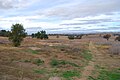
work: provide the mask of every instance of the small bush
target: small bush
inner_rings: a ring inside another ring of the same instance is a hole
[[[111,36],[110,34],[109,34],[107,34],[102,37],[106,39],[107,39],[108,41]]]
[[[42,31],[44,30],[40,31],[39,31],[36,33],[34,34],[33,32],[31,36],[32,36],[32,38],[44,39],[48,39],[48,34],[47,36],[46,31]]]
[[[83,34],[76,36],[75,39],[82,39],[83,35]]]
[[[53,60],[49,63],[53,66],[58,66],[59,65],[59,61],[55,59],[51,59]]]
[[[120,36],[119,36],[115,38],[115,41],[120,41]]]

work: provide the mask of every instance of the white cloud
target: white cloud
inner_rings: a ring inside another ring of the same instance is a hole
[[[0,22],[1,20],[0,25],[1,27],[10,29],[12,24],[18,23],[22,23],[23,24],[25,28],[34,27],[42,27],[44,29],[48,28],[52,28],[59,27],[59,24],[56,24],[48,22],[36,22],[33,20],[37,20],[42,19],[47,17],[44,16],[37,15],[33,16],[23,16],[9,17],[5,18],[1,17]]]

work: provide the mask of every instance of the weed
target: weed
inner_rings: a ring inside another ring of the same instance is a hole
[[[59,65],[59,61],[55,59],[52,59],[52,62],[51,60],[50,65],[54,66],[58,66]]]
[[[62,73],[62,77],[70,79],[70,78],[75,77],[80,77],[80,72],[75,70],[70,70],[72,71],[65,71]]]
[[[40,59],[36,59],[32,62],[35,64],[39,66],[40,65],[44,63],[44,61]]]

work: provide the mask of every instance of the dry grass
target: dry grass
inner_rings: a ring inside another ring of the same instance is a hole
[[[106,54],[108,53],[108,45],[110,48],[112,41],[113,43],[113,39],[109,39],[111,40],[108,42],[104,39],[100,37],[97,35],[91,35],[89,36],[83,36],[83,38],[82,39],[70,40],[65,36],[61,36],[58,38],[55,37],[57,36],[49,36],[51,37],[47,40],[45,40],[33,39],[28,37],[24,39],[21,46],[17,48],[12,46],[10,42],[9,42],[7,38],[0,37],[0,41],[8,41],[9,43],[0,44],[0,80],[4,79],[11,80],[17,80],[23,78],[23,80],[48,80],[49,78],[50,77],[59,76],[61,77],[66,71],[70,72],[74,72],[74,70],[80,72],[82,71],[84,66],[86,66],[89,59],[88,59],[84,56],[88,56],[82,54],[84,50],[85,51],[89,49],[88,48],[89,41],[93,41],[95,43],[99,43],[98,47],[101,53]],[[58,63],[62,63],[56,67],[51,66],[51,64],[50,64],[53,59],[58,60]],[[100,61],[101,64],[103,60],[107,60],[102,64],[106,64],[108,61],[111,67],[111,64],[109,58],[107,59],[109,60],[104,59]],[[115,63],[114,66],[117,62],[117,66],[119,66],[117,59],[112,61]],[[77,65],[80,67],[75,67]],[[63,61],[64,62],[59,62],[59,61]],[[76,76],[75,79],[77,80]],[[101,43],[98,42],[102,41],[101,42]],[[43,63],[40,62],[42,61]],[[68,71],[69,70],[71,71]]]
[[[86,60],[80,55],[82,48],[86,48],[87,50],[87,46],[82,43],[79,41],[71,41],[69,40],[65,37],[60,37],[60,39],[54,39],[54,38],[47,40],[43,40],[28,38],[24,39],[24,41],[21,46],[16,48],[17,47],[12,47],[12,45],[7,43],[1,44],[0,47],[0,79],[4,79],[4,75],[8,80],[13,79],[11,80],[16,80],[22,78],[28,80],[45,79],[45,80],[49,78],[49,77],[56,76],[61,76],[61,74],[65,71],[70,70],[74,70],[74,69],[80,72],[81,72],[81,68],[86,65],[82,61],[86,62]],[[51,63],[52,59],[56,59],[61,60],[67,62],[67,64],[63,65],[60,67],[55,68],[51,66],[50,61]],[[49,72],[45,72],[46,75],[37,73],[33,70],[39,70],[43,69],[43,68]],[[2,38],[2,40],[7,40],[7,38]],[[79,65],[80,67],[76,67],[74,66]],[[58,73],[54,70],[57,69],[58,71]]]
[[[120,55],[120,44],[119,43],[117,44],[112,44],[110,48],[109,49],[110,54],[115,55]]]

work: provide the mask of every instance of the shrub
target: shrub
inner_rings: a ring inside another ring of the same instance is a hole
[[[16,25],[12,25],[10,35],[9,36],[9,40],[11,40],[12,41],[14,46],[16,47],[20,46],[20,45],[23,40],[23,38],[27,37],[26,36],[25,29],[24,29],[22,24],[14,24]]]
[[[38,32],[34,34],[33,32],[31,36],[33,37],[31,38],[35,38],[35,37],[39,39],[48,39],[48,34],[47,36],[46,31],[38,31]]]
[[[0,36],[7,37],[9,36],[10,32],[5,30],[0,30]]]
[[[111,36],[110,34],[109,34],[107,34],[102,37],[106,39],[107,39],[108,41]]]
[[[82,39],[83,35],[83,34],[76,36],[75,39]]]
[[[68,36],[68,39],[73,40],[71,39],[75,39],[74,36],[70,35],[72,36]]]
[[[119,36],[115,38],[115,42],[116,40],[119,41],[120,41],[120,36]]]
[[[59,65],[59,61],[55,59],[51,59],[53,60],[49,63],[53,66],[58,66]]]

